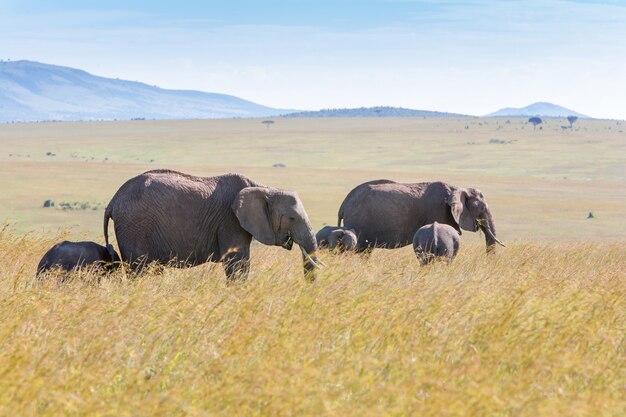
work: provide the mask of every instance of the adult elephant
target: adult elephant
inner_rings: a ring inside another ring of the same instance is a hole
[[[382,179],[364,183],[351,190],[339,208],[338,217],[338,227],[343,222],[345,228],[355,230],[358,238],[357,251],[361,252],[374,247],[385,248],[397,248],[412,244],[415,232],[422,226],[435,222],[451,225],[461,234],[461,229],[475,232],[480,229],[484,232],[488,251],[492,250],[496,243],[502,244],[496,237],[496,231],[491,212],[483,195],[479,190],[472,188],[461,188],[441,182],[399,183],[389,180]]]
[[[108,245],[108,221],[112,218],[122,260],[137,268],[148,262],[155,262],[183,267],[196,265],[208,262],[222,262],[228,279],[246,278],[249,268],[250,245],[252,237],[267,245],[276,245],[290,250],[294,242],[299,245],[303,255],[305,277],[314,281],[314,269],[317,265],[315,236],[302,203],[295,193],[267,187],[239,174],[229,174],[213,177],[197,177],[170,170],[153,170],[132,178],[120,187],[105,210],[104,221],[104,235]]]

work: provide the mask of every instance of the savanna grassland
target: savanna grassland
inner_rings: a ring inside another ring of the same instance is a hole
[[[622,122],[578,120],[573,130],[560,129],[567,121],[547,120],[539,131],[520,120],[492,119],[277,119],[269,129],[256,120],[92,122],[0,125],[0,223],[7,223],[0,233],[0,415],[88,415],[113,416],[256,415],[583,416],[622,416],[626,411],[626,136]],[[126,179],[152,168],[172,168],[201,176],[237,171],[268,184],[299,192],[315,228],[335,223],[337,207],[349,189],[366,180],[384,178],[406,181],[442,180],[482,189],[493,213],[499,236],[508,246],[487,257],[482,236],[464,232],[460,254],[451,265],[438,263],[421,269],[409,248],[374,251],[369,260],[356,255],[319,254],[326,265],[313,285],[304,282],[299,252],[254,244],[250,278],[228,286],[220,264],[210,264],[186,270],[148,271],[136,277],[121,270],[104,277],[88,270],[75,273],[63,284],[54,276],[42,282],[34,280],[35,266],[44,252],[60,238],[102,240],[102,211],[111,196]],[[42,208],[45,200],[55,201],[55,207]]]

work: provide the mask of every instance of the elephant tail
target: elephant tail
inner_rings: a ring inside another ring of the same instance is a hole
[[[337,227],[341,227],[341,224],[344,217],[344,212],[343,203],[340,207],[338,212],[338,216]]]
[[[103,225],[104,231],[105,243],[108,248],[109,245],[108,228],[109,220],[112,216],[112,211],[111,204],[110,204],[105,208],[104,221]]]

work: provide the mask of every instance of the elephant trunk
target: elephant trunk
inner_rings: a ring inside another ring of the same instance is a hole
[[[317,244],[313,230],[308,222],[303,222],[291,230],[291,235],[295,243],[298,244],[302,252],[304,272],[305,279],[311,282],[315,281],[316,276],[315,271],[316,268],[320,268],[321,263],[317,258],[316,254],[317,248]]]

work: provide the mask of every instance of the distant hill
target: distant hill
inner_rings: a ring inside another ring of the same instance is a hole
[[[529,117],[533,116],[548,117],[566,117],[572,115],[581,118],[590,118],[590,117],[566,108],[551,103],[543,102],[539,102],[520,108],[504,108],[483,117]]]
[[[81,120],[124,120],[140,118],[151,119],[185,119],[208,118],[257,117],[274,116],[293,111],[267,107],[229,95],[196,91],[178,90],[168,90],[138,82],[106,78],[93,75],[81,70],[29,61],[2,61],[0,65],[0,122],[58,120],[68,121]]]
[[[418,110],[396,107],[386,107],[380,106],[378,107],[344,108],[336,109],[325,109],[317,111],[303,111],[285,114],[281,117],[296,118],[321,118],[344,117],[411,117],[434,118],[473,117],[466,115],[434,111]]]

